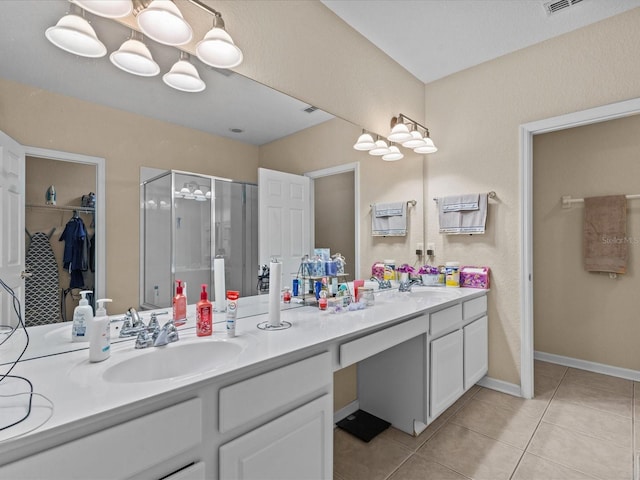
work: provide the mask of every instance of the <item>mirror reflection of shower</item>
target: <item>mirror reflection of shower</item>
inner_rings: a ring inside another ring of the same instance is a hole
[[[163,173],[141,183],[141,244],[140,307],[146,309],[170,307],[175,290],[175,281],[180,280],[186,284],[188,302],[194,303],[201,284],[206,284],[210,293],[215,291],[213,267],[213,258],[220,257],[225,258],[225,286],[227,290],[239,290],[243,297],[257,295],[257,234],[258,230],[257,213],[257,186],[200,174],[172,170]]]

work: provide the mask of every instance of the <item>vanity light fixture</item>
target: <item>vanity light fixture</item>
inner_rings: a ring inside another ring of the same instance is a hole
[[[411,136],[409,140],[402,142],[402,146],[406,148],[414,149],[425,145],[425,140],[424,142],[423,136],[420,131],[417,130],[417,126],[410,132]]]
[[[242,51],[236,46],[231,37],[226,31],[224,22],[220,13],[215,11],[213,18],[213,25],[212,29],[208,31],[203,40],[198,43],[196,47],[196,54],[199,59],[206,64],[216,68],[232,68],[237,66],[242,63],[243,57]],[[198,6],[201,2],[193,2]]]
[[[196,68],[189,60],[189,54],[182,52],[180,54],[180,59],[174,64],[169,72],[163,75],[163,80],[165,84],[175,89],[186,92],[198,92],[203,91],[206,87],[205,82],[200,78]]]
[[[128,73],[140,76],[148,77],[157,75],[160,71],[158,64],[154,61],[150,52],[146,45],[141,41],[139,33],[132,31],[132,35],[130,39],[125,41],[117,51],[113,52],[110,56],[110,60],[115,66]]]
[[[376,140],[374,149],[369,150],[369,154],[375,156],[382,156],[391,153],[391,152],[386,142],[378,138],[378,140]]]
[[[389,153],[386,154],[382,156],[382,160],[387,161],[395,161],[400,160],[405,157],[404,156],[397,146],[393,145],[392,144],[389,148]]]
[[[132,12],[133,8],[132,0],[70,0],[71,2],[76,4],[85,10],[97,15],[107,18],[121,18],[127,16]]]
[[[59,48],[66,51],[83,57],[96,58],[103,57],[107,52],[105,45],[99,40],[93,28],[85,18],[75,13],[70,13],[61,18],[56,25],[48,28],[45,33],[46,38],[53,44]],[[80,9],[74,6],[78,11]]]
[[[410,132],[409,137],[402,142],[402,146],[406,148],[412,148],[416,154],[428,154],[437,152],[437,148],[434,144],[430,137],[428,128],[403,114],[401,113],[396,117],[392,117],[390,124],[392,128],[392,134],[399,125],[403,125],[408,129],[407,125],[412,126],[413,130]],[[420,132],[421,128],[424,132],[424,137]],[[422,140],[421,144],[419,140],[420,136]],[[414,133],[418,131],[418,135]]]
[[[401,143],[405,141],[410,140],[412,137],[407,125],[402,122],[397,122],[393,126],[391,132],[387,138],[389,141]]]
[[[373,139],[372,135],[363,130],[363,133],[359,137],[355,144],[353,146],[354,149],[360,151],[369,151],[375,147],[375,143]]]
[[[420,154],[427,154],[434,153],[438,151],[438,148],[434,145],[433,141],[429,138],[429,133],[427,129],[426,135],[424,139],[425,145],[421,146],[418,147],[414,149],[414,152]]]
[[[154,0],[141,10],[137,10],[137,22],[139,27],[146,36],[160,43],[172,46],[183,45],[191,41],[193,35],[193,31],[191,27],[186,21],[176,4],[170,0]]]

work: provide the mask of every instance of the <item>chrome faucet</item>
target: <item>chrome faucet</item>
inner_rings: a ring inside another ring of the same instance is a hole
[[[174,336],[173,332],[169,332],[171,325],[174,329],[176,328],[172,320],[168,321],[163,327],[160,327],[157,316],[161,315],[165,315],[169,313],[165,311],[166,312],[155,312],[151,313],[149,324],[146,327],[142,322],[142,328],[132,329],[130,331],[137,331],[136,335],[137,335],[135,346],[136,349],[141,349],[153,346],[158,346],[177,341],[178,339],[177,328]],[[162,337],[164,337],[160,340],[157,340]]]
[[[135,308],[130,307],[126,313],[119,335],[120,338],[136,336],[143,330],[147,328]]]
[[[169,343],[177,342],[179,340],[179,336],[177,328],[174,323],[173,319],[170,319],[163,327],[155,331],[152,336],[153,342],[153,346],[156,347],[166,345]]]
[[[404,282],[400,282],[398,290],[400,291],[398,292],[410,292],[413,285],[421,283],[420,281],[416,280],[409,280]]]
[[[373,276],[369,279],[378,283],[379,289],[380,290],[386,289],[390,289],[392,287],[391,284],[390,280],[382,280],[374,276]]]

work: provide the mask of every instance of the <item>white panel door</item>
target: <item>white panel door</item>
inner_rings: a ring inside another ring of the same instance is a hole
[[[319,480],[332,478],[333,460],[333,414],[332,395],[327,394],[233,440],[219,448],[220,480]]]
[[[431,359],[430,372],[430,415],[432,420],[457,400],[463,394],[463,330],[458,330],[430,342],[430,355]]]
[[[306,177],[267,169],[258,168],[259,200],[259,263],[268,265],[271,258],[275,257],[283,263],[283,271],[282,285],[290,285],[292,276],[297,273],[301,259],[305,254],[309,254],[311,249],[311,232],[310,179]]]
[[[0,236],[0,278],[17,294],[24,313],[24,282],[21,275],[25,267],[24,245],[25,241],[25,211],[24,207],[25,173],[25,152],[24,147],[2,132],[0,132],[0,223],[2,230]],[[12,299],[4,290],[0,288],[0,323],[15,326],[18,320],[13,310]]]

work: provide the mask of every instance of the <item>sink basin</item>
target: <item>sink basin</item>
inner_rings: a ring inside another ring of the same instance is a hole
[[[104,371],[103,377],[106,381],[116,383],[135,383],[183,377],[217,369],[236,359],[243,349],[242,344],[219,340],[199,340],[173,343],[160,347],[151,347],[147,350],[111,366]]]

